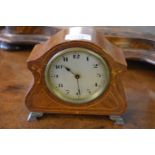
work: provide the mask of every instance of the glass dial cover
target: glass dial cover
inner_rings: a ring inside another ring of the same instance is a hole
[[[45,69],[45,82],[47,87],[50,91],[52,93],[60,99],[66,102],[72,103],[75,104],[82,104],[87,103],[95,99],[104,93],[104,92],[109,84],[110,74],[109,68],[107,62],[98,54],[97,53],[85,48],[73,47],[75,48],[68,48],[58,52],[52,57],[51,58],[48,62]]]

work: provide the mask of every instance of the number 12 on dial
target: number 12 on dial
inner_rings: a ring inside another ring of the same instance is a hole
[[[75,104],[83,104],[91,101],[95,99],[101,95],[106,89],[109,83],[110,76],[109,69],[109,68],[105,60],[100,56],[96,53],[90,50],[83,48],[77,47],[79,48],[73,47],[75,48],[71,48],[65,49],[59,52],[50,59],[46,67],[45,72],[45,79],[46,85],[51,92],[61,100]]]

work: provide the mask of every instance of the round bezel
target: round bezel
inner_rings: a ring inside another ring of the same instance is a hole
[[[50,91],[50,92],[63,101],[71,103],[80,104],[86,103],[90,102],[98,97],[103,94],[106,89],[107,88],[110,81],[110,73],[108,65],[105,59],[98,54],[95,52],[94,52],[91,50],[81,47],[73,47],[71,48],[67,48],[62,50],[58,52],[53,56],[51,58],[48,62],[45,69],[45,82],[47,87]],[[52,83],[49,75],[49,71],[54,61],[56,61],[57,58],[65,54],[70,52],[74,52],[75,51],[89,53],[89,54],[94,56],[95,57],[100,60],[100,61],[104,67],[106,76],[106,82],[103,86],[102,89],[98,89],[100,90],[91,95],[87,98],[83,99],[77,99],[69,98],[65,95],[61,93],[56,89]]]

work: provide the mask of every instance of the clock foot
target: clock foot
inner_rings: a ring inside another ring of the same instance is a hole
[[[42,117],[43,115],[43,113],[41,112],[30,112],[28,116],[27,121],[31,122],[32,121],[36,121],[38,117]]]
[[[115,115],[111,115],[109,116],[110,120],[115,121],[114,125],[115,124],[116,125],[124,125],[124,120],[121,116]]]

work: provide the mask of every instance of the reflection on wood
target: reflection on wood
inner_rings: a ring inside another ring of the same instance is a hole
[[[27,122],[27,118],[28,112],[25,106],[24,101],[25,94],[29,86],[30,81],[33,79],[32,75],[28,70],[25,63],[31,51],[21,51],[7,52],[0,49],[0,72],[1,70],[0,79],[0,128],[155,128],[155,67],[151,65],[142,63],[132,62],[128,62],[128,69],[122,81],[124,85],[128,106],[127,110],[123,117],[125,120],[125,126],[120,126],[114,125],[112,121],[103,116],[87,116],[67,115],[47,114],[43,116],[41,120],[31,123]]]
[[[119,26],[114,27],[110,27],[104,26],[106,27],[93,27],[95,29],[100,32],[107,37],[107,39],[117,46],[123,49],[126,59],[142,61],[145,61],[154,65],[155,65],[155,32],[154,34],[155,27],[117,27]],[[61,30],[66,28],[68,27],[51,27],[43,26],[45,27],[37,26],[15,26],[9,27],[9,26],[4,29],[2,29],[0,34],[1,48],[8,49],[18,50],[26,48],[26,46],[31,45],[30,48],[32,48],[32,45],[42,42],[48,39],[50,36],[55,34]],[[87,29],[92,28],[92,27],[85,27],[85,29]]]

